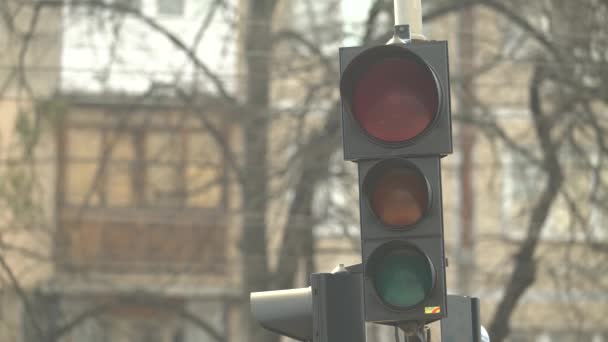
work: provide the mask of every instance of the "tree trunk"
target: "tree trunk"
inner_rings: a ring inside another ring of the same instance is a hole
[[[459,218],[459,246],[456,257],[458,292],[463,295],[471,295],[473,278],[475,266],[474,253],[475,244],[474,237],[474,208],[475,202],[473,152],[475,141],[475,127],[465,121],[459,123],[458,143],[461,160],[459,167],[460,199]],[[475,40],[474,29],[474,8],[468,7],[460,12],[459,23],[459,59],[458,59],[460,75],[463,79],[462,84],[462,91],[460,92],[459,111],[463,117],[471,117],[473,110],[473,104],[471,98],[474,87],[472,76],[474,69]]]
[[[270,277],[267,250],[266,227],[268,172],[268,146],[269,118],[268,111],[270,99],[270,54],[272,42],[272,15],[277,0],[248,0],[244,39],[244,53],[246,73],[246,108],[248,112],[243,124],[244,135],[244,173],[245,177],[242,190],[244,219],[241,245],[242,255],[244,302],[244,315],[248,329],[248,341],[253,342],[269,342],[278,340],[277,336],[263,329],[250,315],[249,292],[268,290]]]
[[[330,171],[330,157],[339,145],[339,132],[340,124],[338,112],[340,106],[336,105],[334,112],[329,114],[324,126],[317,134],[313,134],[306,145],[302,148],[301,173],[294,190],[295,196],[290,206],[288,219],[285,228],[285,233],[283,238],[281,252],[275,278],[276,287],[280,289],[293,287],[297,270],[298,262],[302,257],[305,263],[304,271],[307,277],[314,269],[314,243],[313,228],[316,223],[312,212],[314,193],[319,183],[327,179]]]
[[[520,299],[534,282],[536,275],[536,261],[534,255],[539,242],[543,226],[553,203],[557,197],[563,182],[563,175],[557,155],[558,145],[551,139],[550,119],[542,111],[540,90],[543,79],[542,67],[537,65],[530,86],[530,109],[536,133],[542,150],[543,160],[543,168],[547,175],[547,179],[542,193],[532,211],[528,225],[526,238],[514,258],[515,266],[504,292],[502,299],[497,308],[489,328],[490,337],[493,342],[502,342],[510,334],[510,321],[513,313]]]

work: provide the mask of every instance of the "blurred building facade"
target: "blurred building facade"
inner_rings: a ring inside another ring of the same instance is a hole
[[[217,139],[236,146],[242,144],[234,121],[237,110],[214,96],[193,100],[188,90],[209,93],[185,57],[178,57],[165,39],[146,35],[128,16],[113,18],[104,26],[83,22],[89,13],[84,9],[43,11],[24,64],[14,44],[22,41],[9,30],[2,34],[2,43],[16,53],[3,55],[3,65],[26,66],[27,78],[19,77],[19,68],[2,68],[2,82],[7,85],[1,99],[2,155],[8,159],[16,157],[27,130],[17,131],[15,127],[36,127],[25,113],[43,113],[45,128],[36,149],[42,208],[38,228],[19,229],[17,217],[4,218],[4,258],[24,290],[33,295],[31,301],[23,301],[8,275],[3,277],[1,317],[8,329],[0,329],[0,338],[13,341],[38,341],[44,332],[55,331],[63,341],[139,341],[178,342],[226,340],[244,341],[240,317],[239,195],[231,183],[230,161]],[[499,145],[496,150],[490,141],[461,124],[455,124],[455,153],[444,160],[444,195],[451,292],[479,296],[482,301],[482,317],[486,323],[490,319],[512,267],[513,255],[525,236],[526,213],[540,176],[520,156]],[[605,244],[606,238],[601,211],[590,209],[591,237],[569,231],[565,203],[557,203],[545,225],[537,281],[520,302],[513,319],[512,342],[608,341],[607,323],[602,310],[608,300],[605,293],[578,280],[565,284],[556,281],[567,272],[568,258],[598,257],[588,249],[589,238]],[[448,16],[427,28],[429,38],[450,40],[452,72],[454,112],[480,109],[462,96],[463,79],[493,57],[498,50],[511,48],[517,33],[490,11],[475,10],[472,14]],[[534,139],[527,106],[530,64],[516,58],[501,62],[466,87],[478,97],[487,100],[513,138]],[[203,6],[192,0],[150,1],[122,1],[121,4],[157,19],[173,33],[189,42],[196,42]],[[338,263],[358,263],[356,239],[323,230],[316,235],[317,271],[329,271]],[[198,47],[201,56],[209,44],[225,52],[210,64],[237,79],[242,68],[234,30],[214,31],[213,27],[201,39],[211,39]],[[113,28],[133,25],[120,55],[100,54],[82,41],[93,40],[111,51]],[[303,93],[286,78],[272,92],[286,106]],[[308,17],[295,17],[291,2],[281,2],[276,21],[286,27]],[[294,121],[288,118],[273,128],[276,136],[291,136]],[[19,33],[27,30],[33,15],[18,14]],[[372,330],[382,342],[391,340],[394,336]],[[321,42],[330,31],[308,32]],[[166,86],[178,81],[189,86],[184,90]],[[143,51],[140,46],[157,45],[156,51]],[[277,231],[281,221],[279,217],[268,230]],[[6,176],[13,172],[8,162],[2,170]],[[24,259],[23,250],[40,253]],[[340,21],[328,8],[326,18]],[[222,25],[236,18],[220,18]],[[240,85],[228,83],[229,89],[236,90]],[[307,278],[303,274],[299,282],[304,286]],[[592,186],[584,179],[579,186]],[[278,50],[289,57],[290,50]]]
[[[444,160],[444,178],[446,221],[446,245],[450,261],[448,282],[453,293],[470,294],[481,297],[482,319],[487,325],[504,293],[504,288],[513,270],[519,248],[525,243],[533,209],[546,182],[546,172],[525,153],[538,158],[540,153],[530,108],[530,83],[538,47],[535,42],[524,39],[525,33],[506,18],[487,8],[478,7],[446,18],[430,26],[429,31],[435,39],[450,39],[451,52],[453,112],[460,119],[455,122],[455,153]],[[608,242],[603,211],[592,199],[593,187],[598,186],[584,159],[597,153],[591,143],[584,151],[575,152],[566,146],[559,151],[559,159],[565,178],[564,190],[552,206],[544,223],[537,252],[534,257],[537,272],[533,284],[518,303],[511,321],[512,332],[508,341],[608,341],[608,323],[599,307],[605,307],[608,301],[604,281],[588,273],[602,264],[602,253],[595,247]],[[479,128],[490,122],[498,122],[507,139],[502,139]],[[568,202],[567,197],[581,204],[582,212],[577,214]],[[509,140],[523,147],[524,153],[509,145]],[[495,120],[483,121],[484,115],[491,115]],[[585,218],[574,223],[578,214]]]
[[[196,88],[196,78],[183,60],[166,58],[170,66],[144,62],[161,59],[171,50],[163,44],[143,58],[140,50],[116,48],[117,56],[104,55],[112,30],[125,24],[129,37],[116,39],[117,44],[129,45],[145,35],[152,46],[162,38],[146,35],[129,15],[111,16],[103,2],[98,8],[22,6],[19,2],[10,2],[6,14],[13,15],[15,27],[2,27],[2,44],[10,54],[3,54],[1,118],[5,207],[11,204],[6,192],[23,190],[11,184],[22,179],[25,171],[14,165],[30,162],[35,179],[27,179],[27,186],[36,187],[35,201],[40,207],[23,208],[23,217],[5,217],[2,235],[6,251],[3,255],[2,318],[5,328],[0,329],[0,339],[14,341],[155,341],[160,342],[234,340],[243,339],[239,319],[241,293],[235,263],[237,251],[235,229],[238,223],[228,214],[236,201],[227,176],[227,163],[221,148],[208,132],[215,131],[218,139],[230,144],[235,134],[229,120],[234,110],[213,98],[177,99],[177,90],[165,87],[186,74],[188,89]],[[193,16],[203,10],[193,1],[128,1],[108,4],[162,21],[173,34],[190,41],[196,34]],[[24,143],[35,135],[34,156],[24,156]],[[108,22],[86,22],[84,18],[100,18]],[[146,89],[143,96],[131,95]],[[117,70],[104,69],[112,63]]]
[[[224,139],[230,140],[231,129],[225,120],[227,108],[209,106],[205,113],[193,113],[192,109],[172,99],[151,96],[138,102],[132,97],[104,95],[72,95],[64,101],[69,104],[57,127],[57,228],[55,244],[55,264],[58,272],[45,286],[47,291],[58,295],[66,312],[71,310],[77,315],[89,306],[103,306],[113,302],[111,310],[72,332],[75,341],[103,337],[108,340],[196,341],[210,339],[209,335],[230,336],[230,327],[236,320],[240,295],[234,262],[236,255],[235,221],[229,216],[231,201],[225,161],[220,148],[203,124],[207,120],[220,129]],[[209,324],[197,326],[189,315]],[[88,337],[81,335],[85,329]]]

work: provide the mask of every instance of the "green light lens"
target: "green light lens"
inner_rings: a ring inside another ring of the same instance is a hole
[[[432,270],[426,257],[421,253],[414,249],[402,246],[398,249],[394,248],[389,251],[376,260],[374,269],[372,272],[372,279],[377,293],[383,301],[390,305],[403,308],[411,307],[420,303],[427,297],[431,290],[433,285],[433,275]]]

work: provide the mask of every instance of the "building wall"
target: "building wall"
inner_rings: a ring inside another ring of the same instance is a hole
[[[483,322],[489,323],[513,268],[515,255],[521,244],[529,223],[531,209],[543,184],[542,171],[531,168],[514,157],[515,153],[499,139],[491,139],[477,130],[473,152],[474,221],[472,229],[475,233],[474,258],[473,295],[481,297]],[[603,306],[608,298],[602,290],[602,277],[595,277],[596,284],[589,278],[572,275],[583,269],[581,261],[601,259],[601,253],[594,252],[587,239],[574,237],[587,227],[574,228],[578,233],[572,234],[570,223],[571,215],[565,201],[558,199],[549,214],[535,259],[538,264],[538,273],[534,284],[521,299],[512,319],[513,341],[531,341],[545,333],[548,340],[571,341],[578,340],[567,332],[582,331],[589,335],[602,335],[608,322],[594,308]],[[534,44],[520,40],[521,32],[508,25],[506,20],[489,10],[476,8],[473,37],[475,49],[474,70],[484,70],[474,81],[474,94],[490,111],[485,113],[483,108],[475,108],[474,117],[492,115],[510,139],[533,152],[538,144],[528,107],[529,85],[532,68],[531,60],[527,54],[534,50]],[[446,215],[446,247],[451,261],[457,258],[461,246],[457,236],[461,228],[458,216],[461,151],[456,150],[454,154],[444,159],[444,199]],[[561,150],[560,160],[566,173],[566,186],[582,205],[583,215],[590,215],[593,206],[587,196],[592,182],[576,165],[576,152]],[[457,36],[450,39],[451,50],[453,112],[456,118],[467,113],[461,113],[461,76],[457,51],[463,38]],[[452,291],[457,291],[458,269],[450,266],[448,279]],[[455,120],[455,142],[459,137],[461,124]],[[453,27],[448,19],[435,25],[445,28]],[[499,55],[510,57],[505,60],[496,60]]]
[[[178,335],[185,340],[213,340],[186,317],[171,310],[176,305],[215,327],[221,334],[234,333],[231,329],[235,298],[240,298],[238,264],[235,260],[237,245],[233,237],[237,231],[230,214],[232,203],[228,180],[223,177],[227,167],[219,146],[202,126],[198,116],[180,106],[172,105],[170,99],[148,99],[143,103],[131,102],[131,97],[87,96],[79,95],[65,98],[66,107],[59,136],[61,154],[59,171],[63,178],[59,198],[59,232],[56,247],[58,273],[43,286],[43,292],[60,296],[67,317],[77,315],[87,308],[103,306],[104,302],[125,300],[126,310],[132,314],[123,317],[115,313],[115,307],[94,317],[93,321],[75,328],[71,334],[74,341],[83,340],[85,335],[108,340],[115,338],[135,339],[146,331],[142,327],[155,321],[164,322],[157,328],[160,341],[170,341]],[[227,114],[222,109],[208,109],[203,114],[223,135],[220,139],[226,143],[233,138],[232,128],[221,118]],[[183,193],[174,194],[171,186],[177,182],[184,185]],[[150,196],[152,187],[166,194],[158,199]],[[153,318],[140,322],[139,315],[151,310]],[[119,337],[121,331],[131,331],[132,337]],[[142,151],[137,148],[137,137],[141,137]],[[72,305],[75,295],[81,304]],[[163,300],[171,305],[156,305]],[[172,172],[181,172],[177,179]],[[136,195],[138,185],[141,197]]]
[[[8,1],[3,4],[3,21],[0,27],[0,46],[4,52],[0,56],[0,164],[1,202],[0,233],[3,245],[1,256],[3,264],[0,288],[1,297],[0,320],[2,325],[0,340],[22,341],[28,320],[21,295],[16,290],[16,284],[26,293],[52,274],[52,238],[54,230],[54,152],[53,135],[48,133],[53,121],[49,117],[36,116],[39,103],[57,90],[59,83],[58,63],[61,55],[61,12],[53,8],[44,8],[35,16],[32,7],[17,1]],[[24,142],[30,142],[34,148],[30,158],[25,159]]]
[[[66,66],[62,72],[62,89],[66,91],[113,92],[121,91],[135,94],[144,92],[152,86],[177,84],[208,92],[216,91],[209,84],[207,76],[195,67],[184,51],[172,41],[173,37],[189,49],[194,48],[195,55],[207,68],[216,72],[229,91],[234,91],[239,84],[235,82],[238,33],[236,27],[237,17],[233,17],[238,5],[236,0],[225,1],[222,6],[210,1],[197,1],[193,0],[173,1],[142,0],[135,2],[136,13],[116,11],[110,12],[97,7],[80,6],[66,11],[62,65]],[[167,5],[183,4],[182,13],[169,14],[160,10],[159,3]]]
[[[61,74],[63,90],[105,91],[110,90],[144,90],[153,83],[174,82],[180,75],[170,72],[183,64],[185,60],[166,39],[150,33],[137,17],[113,18],[110,25],[128,32],[119,46],[117,71],[105,79],[97,77],[104,72],[110,56],[93,54],[98,49],[109,50],[110,29],[89,37],[90,25],[76,12],[70,14],[66,27],[63,57],[59,60],[61,44],[56,42],[60,26],[59,13],[46,13],[40,24],[40,36],[34,40],[27,61],[34,66],[28,74],[37,96],[44,97],[56,92],[59,82],[58,64],[66,66]],[[187,308],[206,318],[238,340],[242,340],[238,302],[240,279],[239,229],[241,217],[238,187],[231,178],[229,188],[226,240],[234,242],[226,246],[227,277],[211,277],[140,275],[85,276],[76,278],[61,274],[42,288],[50,294],[69,294],[61,304],[64,310],[76,312],[105,294],[122,295],[144,290],[153,292],[155,296],[183,300]],[[475,236],[473,294],[482,298],[482,318],[488,323],[512,267],[513,255],[520,240],[509,233],[526,224],[505,210],[507,174],[504,146],[495,147],[482,136],[477,136],[474,152]],[[565,296],[553,280],[566,256],[581,258],[590,253],[584,244],[565,250],[566,245],[545,239],[538,254],[543,260],[536,284],[522,300],[513,320],[515,332],[569,331],[578,312],[569,313],[571,300],[586,308],[583,330],[600,334],[606,323],[601,311],[606,295],[579,281],[569,284],[575,290]],[[497,63],[475,80],[475,94],[497,110],[508,134],[519,141],[531,138],[532,130],[526,115],[527,90],[525,86],[530,76],[530,65],[514,59]],[[42,228],[8,233],[9,240],[40,252],[51,253],[55,211],[55,134],[48,128],[37,151],[42,162],[39,166],[42,198],[47,225]],[[272,153],[274,170],[282,170],[289,159],[289,144],[300,123],[281,109],[301,100],[303,84],[326,81],[323,70],[315,69],[299,74],[299,78],[280,80],[272,90],[280,118],[273,127]],[[477,9],[475,13],[476,67],[494,63],[494,55],[517,47],[516,39],[500,19],[488,11]],[[5,157],[16,151],[11,144],[17,140],[15,124],[23,111],[30,112],[34,106],[27,93],[11,74],[9,68],[1,68],[1,83],[11,80],[0,104],[1,154]],[[219,29],[235,18],[218,18],[200,48],[200,56],[227,78],[241,72],[236,59],[239,40],[235,31]],[[459,168],[462,158],[458,151],[443,160],[443,171],[446,247],[451,260],[455,260],[459,247]],[[350,240],[338,234],[318,234],[316,243],[318,271],[329,271],[338,264],[353,264],[359,262],[357,236]],[[187,0],[183,17],[157,17],[187,43],[192,41],[204,6]],[[7,259],[28,288],[48,277],[53,269],[52,264],[8,255]],[[452,66],[464,63],[459,57],[458,17],[449,16],[426,29],[429,38],[449,40]],[[23,309],[18,298],[4,295],[10,288],[4,287],[2,321],[13,328],[1,332],[9,339],[18,335]],[[276,264],[276,252],[280,246],[287,197],[276,200],[270,210],[272,263]],[[0,41],[11,53],[2,55],[2,63],[15,67],[16,61],[15,37],[3,33]],[[289,26],[295,13],[288,2],[281,2],[276,27]],[[89,338],[87,334],[98,329],[94,336],[102,336],[96,323],[87,323],[70,337],[75,341]],[[459,112],[461,100],[458,90],[461,74],[453,67],[453,108]],[[183,333],[186,340],[206,340],[202,331],[187,323]],[[154,1],[143,0],[142,14],[153,17],[160,15]],[[454,267],[449,267],[449,289],[456,290],[458,275]],[[304,134],[319,126],[320,113],[313,113]],[[278,191],[289,183],[289,177],[273,179],[272,188]],[[184,65],[184,83],[196,83],[190,65]],[[231,146],[244,146],[236,129],[228,137]],[[87,288],[87,300],[71,297]],[[334,83],[323,96],[336,98]],[[280,47],[277,52],[285,59],[292,52]],[[28,16],[21,13],[20,26],[27,26]],[[152,51],[143,51],[141,46],[156,46]],[[306,275],[301,274],[298,283],[306,284]],[[209,46],[225,53],[209,53]],[[561,218],[559,206],[551,214]],[[293,60],[295,66],[308,60]],[[97,112],[106,111],[105,107],[98,105]],[[285,76],[278,73],[272,77],[280,79]],[[2,171],[6,172],[8,165],[2,165]]]

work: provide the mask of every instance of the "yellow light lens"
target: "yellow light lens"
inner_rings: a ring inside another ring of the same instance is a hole
[[[379,172],[375,172],[368,190],[368,194],[372,210],[376,215],[384,224],[396,227],[403,227],[411,225],[419,221],[425,213],[429,203],[429,198],[427,182],[421,174],[411,167],[408,166],[395,164],[381,168]]]

